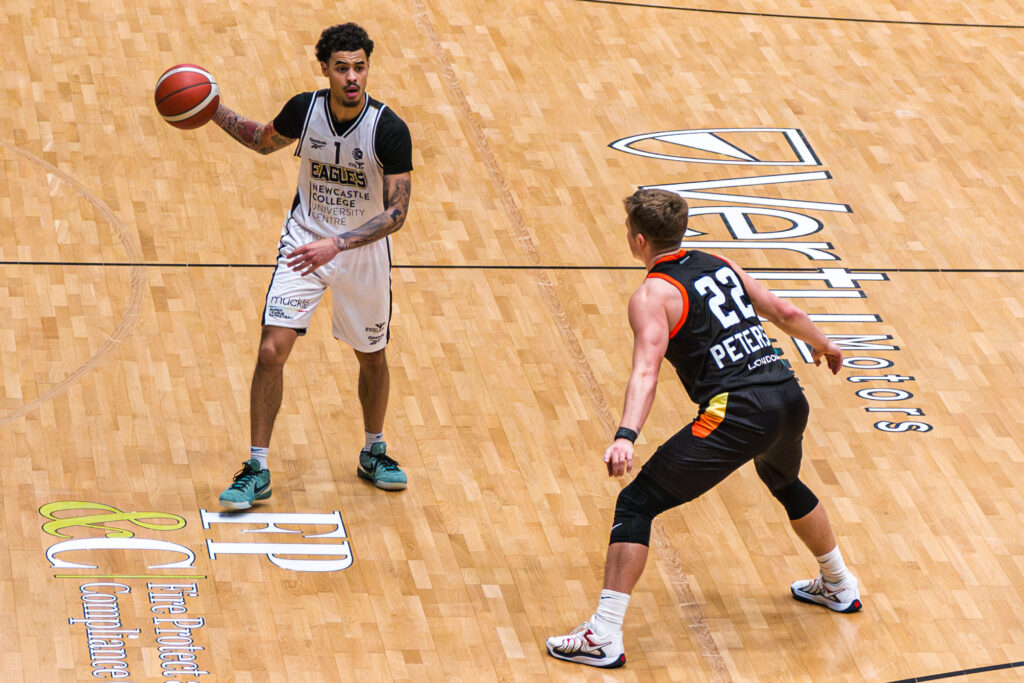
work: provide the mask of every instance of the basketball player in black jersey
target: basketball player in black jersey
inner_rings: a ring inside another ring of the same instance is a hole
[[[634,442],[649,413],[654,398],[661,360],[668,359],[700,412],[695,419],[656,450],[632,482],[621,491],[616,504],[605,568],[604,588],[595,614],[572,633],[547,639],[547,651],[556,658],[610,669],[625,664],[621,629],[630,595],[646,564],[653,517],[703,494],[751,459],[760,478],[785,509],[795,532],[819,561],[820,576],[791,584],[793,597],[846,613],[861,609],[858,584],[844,563],[823,505],[799,478],[801,443],[808,416],[808,404],[791,370],[779,359],[758,319],[759,315],[812,347],[816,366],[823,358],[834,375],[842,365],[842,353],[800,309],[777,297],[730,261],[702,252],[680,250],[689,212],[685,200],[672,192],[641,189],[625,200],[627,239],[633,255],[648,267],[648,275],[629,301],[628,314],[634,336],[633,367],[627,386],[621,424],[603,458],[609,475],[618,477],[633,470]]]

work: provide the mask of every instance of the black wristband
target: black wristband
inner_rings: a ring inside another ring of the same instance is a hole
[[[614,435],[614,439],[624,438],[634,444],[638,437],[638,433],[631,429],[620,426]]]

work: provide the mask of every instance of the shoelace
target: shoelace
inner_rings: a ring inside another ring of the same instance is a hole
[[[399,464],[388,456],[386,455],[377,455],[379,456],[374,456],[376,461],[376,468],[386,470],[395,470],[400,469]]]
[[[804,590],[809,593],[816,594],[823,592],[824,585],[822,577],[818,577],[813,579],[808,587]]]
[[[590,629],[589,624],[585,622],[578,627],[566,637],[564,641],[556,648],[562,652],[568,654],[581,651],[586,646],[589,650],[590,644],[586,639],[586,635]]]
[[[820,576],[812,580],[812,583],[804,590],[809,594],[824,595],[827,597],[835,597],[846,588],[836,584],[826,584],[823,578]],[[835,586],[835,588],[830,588],[827,586]]]
[[[255,478],[258,473],[257,471],[250,468],[246,465],[235,476],[232,484],[230,488],[235,489],[242,489],[250,483],[251,479]]]

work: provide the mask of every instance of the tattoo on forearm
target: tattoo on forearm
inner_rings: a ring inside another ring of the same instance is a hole
[[[264,133],[268,128],[258,122],[244,117],[221,105],[213,118],[214,122],[238,142],[262,154],[267,154],[288,145],[291,139],[278,135],[271,127],[269,135],[264,140]]]
[[[225,107],[220,107],[212,120],[236,140],[249,147],[256,148],[259,123],[245,118]]]
[[[411,182],[407,176],[395,178],[386,178],[385,186],[385,204],[388,208],[382,213],[376,216],[357,228],[334,238],[336,246],[341,250],[349,249],[369,244],[395,232],[401,228],[407,215],[411,192]]]
[[[342,251],[369,244],[383,238],[401,228],[401,223],[392,219],[388,211],[376,216],[357,228],[335,237],[335,245]]]

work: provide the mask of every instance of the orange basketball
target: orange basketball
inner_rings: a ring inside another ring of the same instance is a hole
[[[211,74],[201,67],[190,64],[179,64],[165,71],[158,80],[155,89],[155,101],[158,111],[169,124],[181,129],[194,129],[207,123],[213,116],[219,106],[219,87]]]

